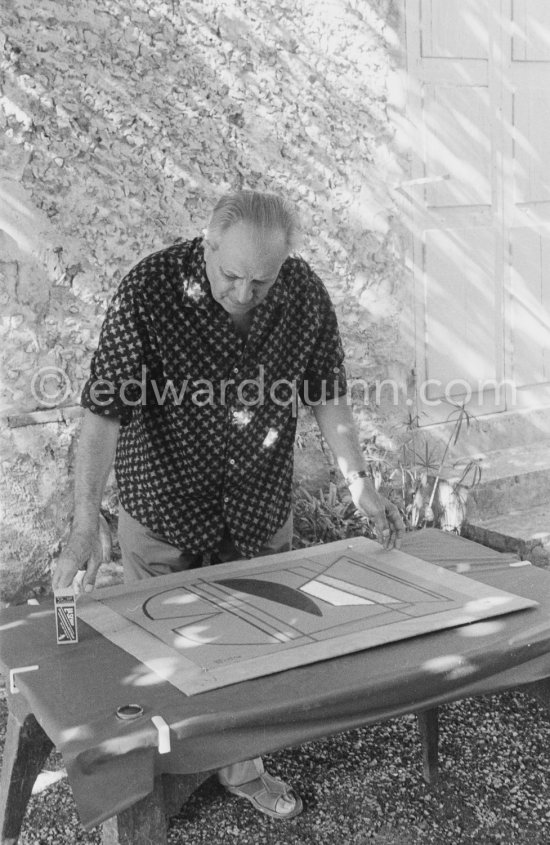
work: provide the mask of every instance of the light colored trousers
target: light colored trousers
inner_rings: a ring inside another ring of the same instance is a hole
[[[121,550],[125,583],[159,575],[166,575],[202,565],[203,555],[179,550],[136,520],[120,506],[119,511],[118,537]],[[237,786],[252,780],[265,771],[261,757],[224,767],[217,772],[220,782],[225,785]],[[258,556],[290,551],[292,544],[293,521],[291,511],[286,522],[267,542],[260,550]],[[227,531],[214,558],[215,563],[239,559],[239,555]]]

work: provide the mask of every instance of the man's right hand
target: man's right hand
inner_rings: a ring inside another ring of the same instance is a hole
[[[98,531],[81,534],[73,532],[56,563],[55,569],[52,576],[52,588],[56,590],[72,586],[74,581],[76,592],[89,592],[93,589],[102,557],[101,545]],[[84,576],[75,583],[75,578],[80,571],[84,571]]]

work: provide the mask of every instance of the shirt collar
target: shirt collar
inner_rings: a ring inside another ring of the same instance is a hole
[[[196,238],[193,242],[189,273],[183,278],[184,304],[193,308],[208,309],[212,308],[214,301],[211,293],[210,284],[206,272],[204,256],[204,244],[202,238]]]

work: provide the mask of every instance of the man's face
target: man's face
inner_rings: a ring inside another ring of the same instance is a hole
[[[264,300],[277,278],[282,265],[288,254],[283,231],[275,230],[266,234],[257,229],[251,224],[241,222],[229,228],[218,238],[217,243],[205,242],[205,259],[206,271],[213,297],[229,314],[236,316],[248,313]]]

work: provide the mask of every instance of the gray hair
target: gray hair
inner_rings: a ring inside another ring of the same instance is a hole
[[[241,222],[249,223],[260,230],[267,231],[279,230],[284,234],[287,248],[290,252],[297,248],[300,231],[298,218],[291,204],[276,194],[249,190],[243,190],[227,194],[221,197],[213,211],[206,232],[207,238],[215,243],[220,236],[232,226]]]

